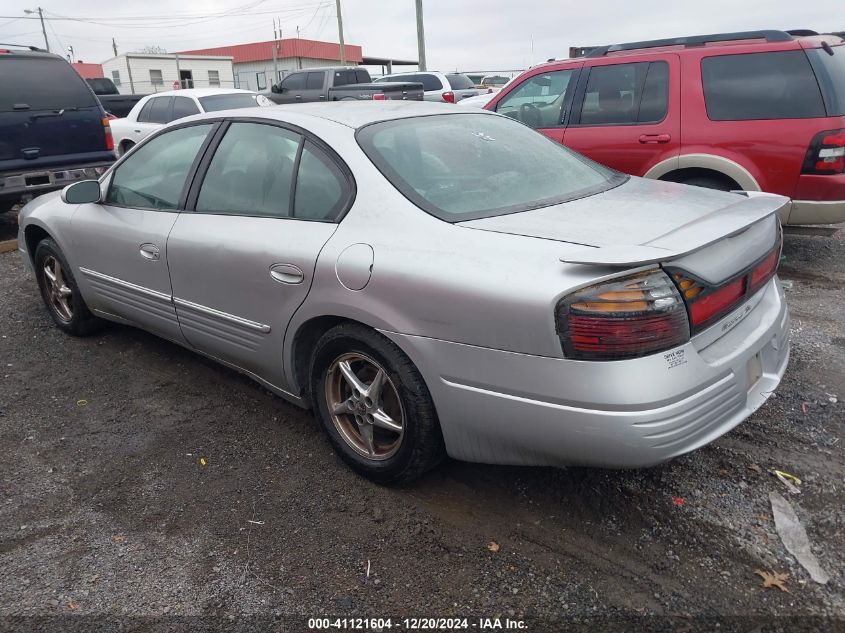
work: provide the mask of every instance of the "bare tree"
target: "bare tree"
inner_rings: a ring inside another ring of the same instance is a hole
[[[166,48],[156,45],[146,45],[133,52],[139,53],[148,54],[167,54]]]

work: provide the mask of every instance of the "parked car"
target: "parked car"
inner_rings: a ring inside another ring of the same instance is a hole
[[[451,103],[459,102],[464,99],[478,95],[479,91],[475,86],[470,78],[465,75],[457,73],[425,72],[417,72],[401,73],[386,75],[376,80],[381,84],[412,81],[421,83],[424,87],[424,100]]]
[[[61,330],[76,335],[92,333],[104,319],[135,325],[236,368],[293,403],[312,408],[337,452],[356,470],[379,481],[411,480],[436,464],[445,453],[459,459],[491,463],[638,467],[662,462],[710,442],[744,420],[774,391],[787,365],[789,321],[784,294],[775,276],[781,241],[776,215],[790,200],[777,195],[727,193],[626,176],[585,159],[504,116],[429,103],[309,105],[212,113],[172,124],[148,137],[98,181],[81,182],[32,202],[21,211],[19,245],[23,260],[32,264],[48,312]]]
[[[136,103],[142,99],[145,95],[128,94],[124,95],[120,93],[111,79],[105,78],[88,78],[86,80],[103,106],[106,111],[118,118],[126,117]]]
[[[497,75],[486,75],[481,80],[479,87],[481,90],[490,93],[496,92],[509,82],[510,78],[505,76]]]
[[[111,121],[117,154],[121,156],[148,135],[173,121],[199,113],[244,108],[273,106],[273,103],[258,93],[239,89],[204,88],[167,91],[149,95],[137,103],[126,118]]]
[[[406,81],[395,85],[387,86],[373,83],[367,69],[356,67],[326,67],[309,69],[290,73],[280,82],[272,86],[270,92],[263,94],[277,104],[300,103],[326,101],[377,100],[422,100],[422,88],[418,83]]]
[[[484,108],[495,97],[495,93],[489,93],[485,92],[476,96],[463,99],[460,104],[462,106],[467,106],[477,108]]]
[[[61,188],[72,182],[96,177],[104,172],[114,160],[111,131],[106,114],[87,84],[62,57],[48,53],[34,47],[17,47],[0,44],[0,121],[0,212],[7,211],[19,202],[40,194]]]
[[[793,197],[794,203],[782,222],[793,225],[845,222],[845,47],[841,38],[833,35],[795,35],[781,31],[754,31],[641,42],[594,48],[584,57],[542,64],[527,71],[497,95],[485,108],[515,118],[599,162],[630,174],[724,190],[766,191]]]

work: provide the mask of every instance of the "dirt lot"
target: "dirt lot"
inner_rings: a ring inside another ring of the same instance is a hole
[[[310,415],[280,400],[247,379],[176,346],[131,328],[114,326],[92,339],[70,339],[53,327],[17,252],[0,255],[0,619],[7,627],[18,616],[97,615],[160,617],[204,615],[207,622],[241,622],[245,616],[506,616],[527,618],[532,630],[558,630],[552,622],[596,624],[641,615],[653,626],[675,615],[671,630],[687,630],[701,618],[732,616],[748,631],[752,615],[792,630],[835,629],[845,623],[845,403],[845,230],[832,238],[786,237],[781,277],[793,283],[787,293],[793,317],[793,358],[780,390],[755,416],[713,445],[659,468],[633,472],[495,467],[449,462],[412,488],[381,488],[354,475],[335,457]],[[775,489],[789,498],[806,528],[816,554],[832,580],[817,585],[785,550],[775,531],[767,493]],[[762,588],[756,569],[788,573],[787,592]],[[790,495],[770,471],[778,467],[803,479],[801,495]],[[823,624],[809,616],[836,618]]]

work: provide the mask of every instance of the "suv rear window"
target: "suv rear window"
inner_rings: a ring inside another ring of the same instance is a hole
[[[461,74],[447,74],[446,77],[452,90],[475,89],[474,83],[465,75]]]
[[[803,51],[786,51],[740,54],[708,57],[702,60],[702,75],[706,107],[709,119],[717,121],[731,120],[789,119],[822,117],[826,115],[819,87],[807,57]]]
[[[63,60],[55,58],[0,56],[0,87],[0,112],[14,111],[16,104],[22,110],[54,110],[95,107],[99,104],[86,82]]]
[[[845,45],[840,45],[832,48],[834,54],[830,55],[822,49],[812,49],[806,51],[820,85],[828,116],[845,116]]]
[[[360,146],[386,178],[413,203],[430,214],[450,223],[523,211],[552,205],[604,191],[625,181],[627,177],[590,161],[527,127],[506,117],[481,114],[447,114],[393,120],[369,125],[358,131],[357,138]]]

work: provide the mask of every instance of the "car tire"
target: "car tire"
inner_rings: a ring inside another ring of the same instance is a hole
[[[135,143],[128,141],[123,141],[119,146],[118,157],[121,157],[134,147]]]
[[[312,403],[317,417],[335,450],[356,472],[378,483],[395,484],[411,482],[441,462],[446,453],[434,404],[422,376],[409,358],[391,341],[373,330],[357,324],[342,324],[326,332],[315,345],[309,371]],[[380,389],[372,389],[380,376]],[[353,372],[354,377],[350,383],[348,369]],[[388,420],[395,426],[389,427]]]
[[[34,260],[36,277],[44,303],[57,326],[66,333],[76,336],[85,336],[98,330],[104,322],[92,314],[85,303],[73,276],[71,269],[61,250],[52,239],[47,238],[41,241],[36,247]]]
[[[739,188],[736,184],[731,182],[726,179],[721,179],[716,177],[706,176],[692,176],[685,179],[678,181],[683,184],[727,192]]]

